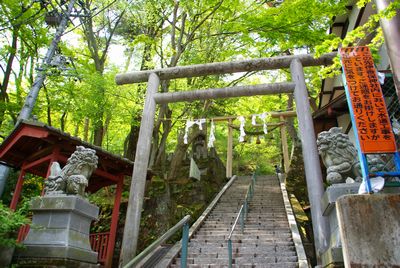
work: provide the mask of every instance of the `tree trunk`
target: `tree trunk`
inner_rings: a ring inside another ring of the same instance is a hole
[[[200,134],[204,132],[204,131],[199,130],[196,126],[194,126],[191,132],[192,132],[189,136],[187,144],[184,144],[183,136],[183,130],[178,136],[178,142],[175,149],[170,165],[170,171],[168,174],[168,180],[170,181],[175,179],[182,165],[182,162],[186,153],[193,142]]]
[[[96,121],[94,125],[93,134],[94,132],[94,137],[93,144],[97,146],[101,147],[103,139],[104,133],[104,129],[103,120],[101,119],[97,121]]]
[[[52,126],[51,113],[51,108],[50,99],[47,89],[45,85],[43,85],[43,90],[44,90],[47,103],[47,124],[50,126]]]
[[[170,120],[164,120],[163,123],[163,133],[158,149],[157,158],[156,156],[155,164],[156,166],[160,166],[162,173],[166,172],[166,145],[168,136],[172,129],[172,121]],[[172,110],[169,110],[167,106],[167,113],[166,118],[171,118],[172,114]]]
[[[67,117],[67,113],[68,112],[64,111],[60,119],[60,123],[61,131],[64,132],[65,132],[65,122]]]
[[[74,132],[74,136],[77,137],[79,133],[79,129],[81,122],[77,122],[75,128]]]
[[[84,121],[84,133],[83,138],[85,142],[88,142],[89,130],[89,124],[90,122],[88,117],[86,117]]]
[[[138,138],[139,134],[140,126],[134,123],[132,123],[136,121],[139,122],[141,121],[141,117],[136,115],[132,120],[132,121],[129,133],[126,138],[124,142],[124,157],[134,161],[137,145]]]
[[[13,30],[11,46],[10,52],[8,58],[6,67],[5,71],[3,75],[3,80],[0,86],[0,102],[3,103],[4,107],[0,109],[0,127],[4,119],[5,109],[5,103],[8,102],[8,95],[7,90],[12,70],[13,61],[15,57],[17,49],[18,33],[19,28],[15,27],[14,26]]]
[[[134,114],[132,117],[130,131],[127,136],[124,142],[124,157],[134,161],[140,127],[136,123],[141,121],[141,117],[137,114]],[[148,68],[147,64],[151,61],[151,51],[152,47],[151,44],[146,44],[143,52],[141,65],[140,70],[147,70]],[[152,150],[151,148],[150,162],[149,166],[151,169],[153,163],[151,159],[154,159],[153,152],[156,152],[157,146],[154,150],[154,144],[158,144],[158,138],[156,143],[153,139]],[[156,122],[154,131],[158,130]],[[154,140],[154,133],[153,138]],[[127,65],[128,67],[128,62]]]

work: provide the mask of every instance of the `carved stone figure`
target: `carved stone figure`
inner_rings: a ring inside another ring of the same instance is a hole
[[[98,161],[95,150],[90,149],[82,146],[77,146],[75,151],[67,161],[67,163],[62,170],[57,162],[53,162],[51,168],[49,177],[45,182],[45,195],[66,194],[79,195],[84,196],[84,191],[88,184],[88,180],[95,169],[96,169]]]
[[[61,175],[62,170],[58,162],[53,162],[51,165],[50,170],[50,174],[45,182],[45,194],[61,194],[65,193],[66,183],[64,179]]]
[[[349,139],[347,134],[342,133],[342,128],[338,127],[333,127],[328,131],[324,131],[318,134],[317,140],[318,150],[324,164],[327,169],[327,182],[331,184],[343,183],[348,176],[357,180],[361,178],[360,165],[358,160],[356,148]]]

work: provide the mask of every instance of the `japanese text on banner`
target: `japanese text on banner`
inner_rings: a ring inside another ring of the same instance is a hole
[[[362,153],[372,153],[395,152],[396,148],[394,135],[391,128],[390,122],[382,92],[369,48],[367,47],[349,47],[340,49],[341,60],[346,78],[347,88],[350,97],[353,113],[353,115],[356,126],[357,131]]]

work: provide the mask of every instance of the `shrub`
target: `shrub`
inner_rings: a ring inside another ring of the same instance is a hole
[[[25,217],[23,210],[13,211],[0,202],[0,246],[11,247],[17,245],[16,238],[17,232],[22,225],[29,223],[29,219]]]

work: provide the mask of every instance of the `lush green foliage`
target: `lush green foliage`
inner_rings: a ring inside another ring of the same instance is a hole
[[[60,46],[60,53],[66,57],[69,63],[66,68],[50,68],[44,87],[40,93],[34,113],[39,120],[102,146],[115,153],[127,155],[130,144],[128,135],[132,126],[138,126],[143,102],[144,85],[117,87],[113,82],[115,74],[132,68],[141,69],[240,59],[244,57],[262,57],[294,53],[299,49],[312,52],[315,46],[327,39],[326,30],[332,16],[344,12],[344,1],[319,1],[309,0],[285,1],[281,4],[275,4],[271,1],[251,2],[234,0],[182,1],[137,1],[131,5],[118,1],[103,0],[94,2],[86,1],[75,8],[88,16],[73,20],[75,27],[71,24]],[[52,2],[45,8],[38,3],[8,1],[1,4],[4,31],[2,37],[2,64],[6,65],[14,51],[14,55],[11,82],[3,91],[6,97],[1,103],[5,118],[1,122],[2,136],[6,135],[12,128],[27,91],[32,84],[38,57],[55,30],[44,23],[43,16],[58,5]],[[178,140],[178,135],[184,126],[178,119],[230,115],[246,115],[276,110],[287,110],[284,96],[233,100],[221,100],[170,105],[160,110],[160,123],[155,125],[160,137],[155,137],[157,155],[173,152]],[[285,80],[286,73],[264,73],[229,76],[219,76],[176,80],[163,87],[162,91],[189,90],[195,88],[220,87],[230,85]],[[221,125],[217,127],[217,148],[224,156],[226,128]],[[268,142],[271,148],[262,150],[274,151],[272,162],[278,162],[277,140]],[[16,36],[17,45],[15,50],[11,49],[13,32]],[[238,145],[243,152],[254,150],[251,146]],[[116,61],[114,57],[122,57],[117,51],[124,49],[126,57]],[[169,126],[164,120],[168,118],[173,119]],[[24,20],[29,20],[30,24],[23,24]],[[159,150],[166,147],[165,152]],[[266,163],[272,160],[264,159]]]
[[[370,16],[365,24],[361,25],[355,29],[351,31],[343,38],[333,35],[322,43],[316,47],[316,56],[322,55],[322,54],[336,50],[340,47],[356,46],[368,36],[373,36],[372,40],[367,45],[370,49],[375,59],[379,60],[378,50],[382,45],[384,40],[383,39],[382,29],[378,27],[380,18],[390,19],[397,14],[398,10],[400,10],[400,0],[395,0],[390,3],[386,9]],[[333,77],[340,74],[341,66],[339,56],[334,59],[334,64],[322,69],[320,73],[324,77]],[[359,8],[364,7],[372,0],[361,0],[356,3]]]
[[[17,245],[16,238],[16,233],[22,225],[30,223],[26,217],[25,212],[26,214],[26,206],[16,211],[12,211],[1,202],[0,203],[0,246],[12,246]]]
[[[346,13],[347,0],[296,0],[274,1],[206,0],[146,0],[132,1],[117,0],[79,1],[74,12],[79,12],[82,16],[72,19],[57,52],[58,56],[64,56],[69,64],[45,66],[47,77],[33,112],[37,119],[100,146],[111,152],[133,159],[135,151],[146,88],[145,83],[118,87],[114,82],[115,75],[122,72],[196,64],[304,53],[326,53],[345,45],[355,44],[371,31],[375,31],[379,18],[392,16],[399,7],[400,0],[395,0],[387,11],[372,16],[368,22],[351,33],[343,40],[327,32],[332,22],[332,18]],[[201,101],[163,105],[158,108],[153,137],[150,164],[155,175],[145,197],[156,201],[147,205],[156,207],[155,211],[161,211],[163,203],[172,196],[174,208],[170,207],[173,219],[186,213],[197,214],[202,205],[198,203],[191,204],[180,198],[182,193],[194,192],[194,184],[184,180],[180,185],[176,183],[184,174],[177,174],[171,171],[171,163],[182,166],[181,151],[190,151],[190,146],[182,146],[182,138],[186,119],[259,114],[265,112],[293,110],[293,97],[284,95]],[[37,73],[37,68],[56,29],[45,24],[44,19],[49,11],[60,10],[59,1],[52,0],[42,1],[17,0],[0,2],[0,90],[0,137],[4,139],[14,127],[18,114]],[[258,135],[248,135],[245,143],[238,143],[239,132],[234,130],[234,173],[247,174],[259,166],[264,173],[273,173],[273,166],[282,162],[279,128],[261,136],[261,143],[256,143]],[[256,72],[182,79],[164,82],[160,88],[160,92],[170,92],[274,82],[287,81],[290,75],[287,70]],[[104,231],[109,226],[114,190],[108,187],[90,198],[103,207],[100,223],[94,227],[95,231]],[[317,97],[321,84],[322,75],[333,74],[338,65],[337,58],[334,66],[318,75],[319,68],[306,68],[306,78],[312,101]],[[226,155],[227,122],[216,122],[216,137],[215,148],[223,161]],[[289,121],[292,130],[289,141],[289,147],[296,146],[295,122]],[[379,28],[370,46],[376,47],[383,41]],[[247,119],[246,132],[260,132],[261,128],[253,127]],[[155,218],[156,214],[149,214],[143,217],[144,225]],[[267,118],[269,123],[278,123],[278,119]],[[41,191],[37,184],[32,183],[35,192]],[[360,0],[358,5],[365,5],[369,0]],[[124,202],[130,192],[124,190]],[[150,231],[149,238],[158,236]],[[208,196],[213,191],[206,191]],[[235,119],[234,126],[239,124]]]

